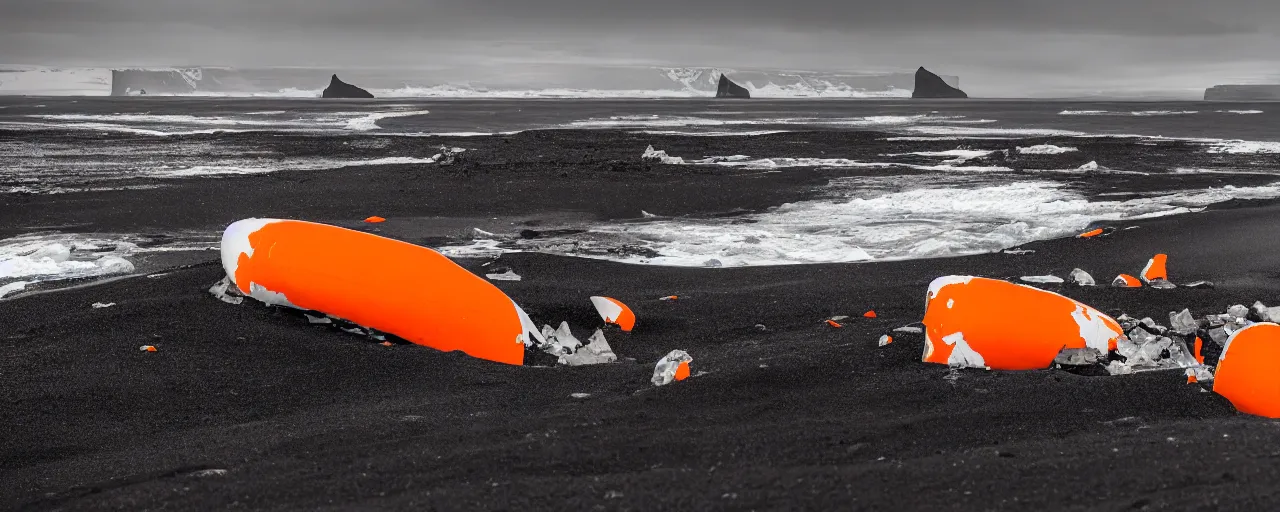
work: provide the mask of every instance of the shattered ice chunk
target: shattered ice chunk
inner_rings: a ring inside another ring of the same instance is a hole
[[[1032,254],[1036,252],[1035,250],[1019,249],[1007,249],[1001,252],[1005,254],[1014,255],[1023,255]]]
[[[110,303],[94,302],[91,307],[95,309],[99,309],[111,307],[117,304],[113,302]]]
[[[244,299],[237,288],[233,285],[228,277],[223,277],[220,281],[211,286],[208,291],[212,295],[222,301],[230,304],[237,305],[242,304]]]
[[[585,399],[591,397],[591,393],[572,393],[571,392],[570,397],[577,399]]]
[[[1073,282],[1079,286],[1095,286],[1096,283],[1093,277],[1087,272],[1081,269],[1077,268],[1071,271],[1070,277]]]
[[[1173,289],[1177,287],[1177,285],[1167,280],[1158,278],[1151,280],[1148,284],[1148,286],[1155,289]]]
[[[1043,284],[1060,284],[1065,282],[1063,278],[1051,275],[1045,275],[1043,276],[1023,276],[1019,279],[1025,282]]]
[[[1085,366],[1095,364],[1105,359],[1105,356],[1097,350],[1092,348],[1068,348],[1061,351],[1054,359],[1054,363],[1065,366]]]
[[[1208,335],[1211,341],[1220,346],[1225,346],[1230,336],[1226,330],[1226,327],[1215,327],[1208,330]]]
[[[1099,164],[1095,161],[1091,161],[1077,168],[1078,171],[1098,171],[1100,168]]]
[[[1195,332],[1199,329],[1199,323],[1187,308],[1177,313],[1171,312],[1169,316],[1170,320],[1171,328],[1176,333],[1184,335],[1188,335]]]
[[[1168,329],[1158,324],[1152,319],[1149,317],[1145,317],[1139,323],[1148,331],[1160,335],[1165,334],[1168,330]]]
[[[907,333],[912,334],[918,334],[923,333],[923,329],[919,327],[911,326],[903,326],[905,327],[900,327],[893,330],[895,332]]]
[[[1249,309],[1242,305],[1234,305],[1228,308],[1227,313],[1228,314],[1235,318],[1240,319],[1247,317]]]
[[[711,259],[707,260],[702,264],[706,267],[713,268],[718,268],[723,267],[723,263],[718,259]]]
[[[659,216],[643,210],[641,210],[642,217],[645,218],[656,218]]]
[[[319,317],[304,313],[304,315],[308,321],[309,324],[332,324],[332,320],[325,316],[319,316]]]
[[[1106,369],[1110,375],[1114,376],[1121,375],[1126,375],[1134,373],[1134,371],[1132,367],[1118,360],[1113,360],[1107,365]]]
[[[652,162],[675,165],[685,164],[683,157],[675,157],[669,156],[664,150],[657,150],[651,145],[649,145],[641,156],[641,160],[645,162]]]
[[[608,344],[601,330],[597,329],[589,339],[588,344],[578,349],[572,354],[560,356],[558,362],[564,365],[575,366],[599,364],[617,362],[617,357]]]
[[[541,347],[543,351],[551,355],[560,356],[571,355],[578,351],[582,344],[579,340],[575,338],[571,331],[567,321],[563,321],[557,329],[553,329],[548,325],[544,325],[542,329],[542,335],[546,339],[546,343]]]
[[[655,386],[661,386],[666,385],[676,380],[682,380],[688,376],[689,370],[689,365],[693,360],[685,351],[679,350],[674,350],[662,358],[657,364],[651,380]]]
[[[521,281],[522,277],[510,269],[506,269],[506,271],[502,273],[492,273],[486,274],[486,279],[497,281]]]

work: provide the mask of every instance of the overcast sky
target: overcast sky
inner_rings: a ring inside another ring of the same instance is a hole
[[[574,62],[870,71],[910,70],[922,64],[941,73],[959,75],[966,89],[979,96],[1024,95],[1044,90],[1080,94],[1137,91],[1197,91],[1217,83],[1280,81],[1280,0],[767,0],[0,0],[0,63],[75,66],[166,65],[428,67],[478,62]]]

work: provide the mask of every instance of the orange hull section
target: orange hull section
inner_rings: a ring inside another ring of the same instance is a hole
[[[522,364],[527,333],[536,331],[525,313],[498,288],[429,248],[344,228],[294,220],[247,219],[228,226],[222,241],[223,267],[241,292],[267,303],[318,311],[443,351],[458,350],[475,357],[515,365]]]
[[[1280,418],[1280,351],[1280,325],[1269,323],[1253,324],[1238,331],[1229,338],[1216,370],[1213,391],[1225,397],[1240,411],[1248,414],[1272,418]]]
[[[937,279],[930,287],[924,321],[926,328],[925,362],[1005,370],[1027,370],[1048,368],[1063,348],[1093,348],[1103,353],[1113,349],[1124,332],[1116,321],[1086,305],[1054,293],[1005,281],[975,277],[951,276]]]

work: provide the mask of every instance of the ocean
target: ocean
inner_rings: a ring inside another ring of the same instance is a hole
[[[514,251],[547,252],[650,265],[721,267],[930,258],[1002,251],[1031,241],[1072,235],[1091,225],[1191,212],[1228,200],[1280,198],[1280,109],[1273,104],[995,100],[946,101],[815,99],[720,101],[708,99],[440,99],[400,98],[360,101],[283,98],[70,96],[66,97],[0,97],[0,206],[10,211],[61,208],[61,201],[128,201],[132,191],[174,191],[212,179],[234,189],[248,176],[379,168],[421,168],[427,181],[444,154],[458,151],[462,165],[492,156],[499,141],[536,132],[576,130],[605,133],[623,147],[615,154],[604,150],[598,161],[677,166],[693,175],[711,169],[734,170],[745,176],[820,170],[825,182],[804,198],[751,210],[678,215],[638,209],[631,218],[567,220],[550,228],[556,235],[531,238],[479,230],[433,245],[451,256],[487,256]],[[154,253],[204,254],[217,245],[221,226],[159,218],[135,231],[103,230],[92,217],[70,225],[0,220],[0,287],[144,272]],[[485,167],[501,175],[501,162]]]

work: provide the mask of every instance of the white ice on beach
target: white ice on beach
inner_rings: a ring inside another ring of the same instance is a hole
[[[650,144],[645,150],[641,156],[641,160],[645,162],[652,162],[673,165],[678,165],[686,163],[682,157],[675,157],[669,156],[664,150],[657,150]]]
[[[1026,147],[1017,147],[1018,154],[1039,155],[1054,155],[1078,151],[1078,149],[1073,147],[1065,147],[1048,144],[1043,144]]]
[[[25,289],[29,285],[34,283],[30,281],[15,281],[4,285],[0,285],[0,299],[2,299],[9,295],[12,295]]]
[[[1065,282],[1063,278],[1051,275],[1044,275],[1040,276],[1023,276],[1019,279],[1024,282],[1040,284],[1061,284]]]
[[[134,253],[138,247],[131,243],[97,239],[79,235],[37,234],[21,236],[0,240],[0,280],[27,278],[39,281],[85,277],[92,277],[133,272],[135,266],[123,257]]]

